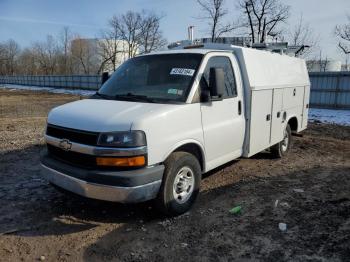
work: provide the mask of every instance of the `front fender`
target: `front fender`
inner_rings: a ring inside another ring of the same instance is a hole
[[[193,144],[197,145],[200,150],[202,157],[202,159],[203,169],[206,170],[205,163],[206,163],[205,158],[206,160],[206,156],[204,147],[201,142],[198,141],[194,139],[185,139],[187,140],[183,140],[176,143],[166,152],[163,157],[164,161],[169,157],[171,153],[173,153],[177,149],[185,145],[189,144]]]

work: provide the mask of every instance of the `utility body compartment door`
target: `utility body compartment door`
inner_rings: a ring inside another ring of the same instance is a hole
[[[309,106],[310,86],[305,86],[304,89],[304,100],[303,107],[302,120],[302,124],[301,128],[304,129],[307,127],[308,120]]]
[[[271,117],[272,109],[272,101],[273,89],[269,89],[265,90],[253,90],[251,97],[251,109],[250,128],[249,153],[249,157],[269,147],[270,145],[270,135],[271,123],[272,115]]]
[[[275,88],[277,89],[273,89],[272,115],[271,132],[270,144],[273,145],[279,143],[283,138],[284,125],[283,120],[283,89],[279,88],[281,89]]]

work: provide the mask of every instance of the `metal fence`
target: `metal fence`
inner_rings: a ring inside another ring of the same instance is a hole
[[[310,72],[311,89],[310,102],[310,107],[327,108],[350,109],[350,72]]]
[[[62,88],[73,89],[80,89],[97,90],[101,85],[101,75],[72,75],[68,76],[60,75],[55,76],[51,75],[46,75],[44,76],[0,76],[0,84],[10,84],[31,86],[48,87]]]
[[[311,86],[310,107],[327,108],[337,108],[350,109],[350,72],[311,72],[310,75]],[[51,87],[73,89],[80,89],[97,90],[101,85],[101,75],[74,75],[72,76],[0,76],[0,84],[12,84],[45,87]]]

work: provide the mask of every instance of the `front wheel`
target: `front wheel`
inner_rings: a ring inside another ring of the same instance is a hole
[[[291,147],[291,137],[292,139],[291,133],[291,129],[289,125],[287,125],[283,135],[283,140],[277,144],[271,147],[271,152],[275,157],[280,158],[281,158],[287,154]]]
[[[156,200],[156,204],[160,211],[167,215],[174,216],[184,213],[190,209],[194,202],[199,192],[199,188],[201,179],[201,167],[196,157],[189,153],[185,152],[173,152],[165,162],[165,169],[162,184],[158,196]]]

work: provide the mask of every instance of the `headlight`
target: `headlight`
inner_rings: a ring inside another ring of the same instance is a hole
[[[135,147],[146,146],[146,137],[144,132],[142,131],[128,131],[124,132],[119,132],[101,133],[98,140],[98,145],[102,146],[111,147]]]

